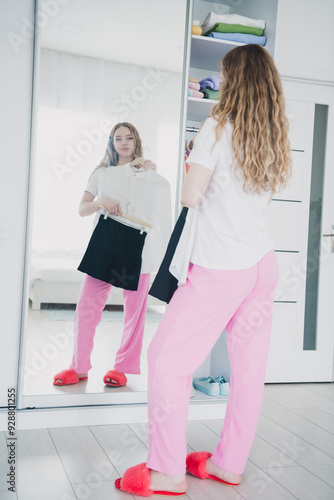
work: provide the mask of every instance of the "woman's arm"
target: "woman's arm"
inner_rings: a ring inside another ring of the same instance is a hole
[[[84,193],[80,202],[79,208],[79,212],[80,216],[85,217],[83,216],[88,216],[98,211],[99,207],[99,201],[97,200],[94,201],[95,197],[93,194],[88,191],[84,191]]]
[[[84,191],[84,193],[80,202],[79,209],[79,213],[82,217],[91,215],[96,212],[101,208],[108,210],[108,212],[114,215],[122,215],[121,209],[120,205],[118,201],[107,198],[103,198],[96,200],[94,195],[88,191]]]
[[[181,198],[181,202],[185,205],[191,208],[194,208],[199,205],[207,189],[210,180],[212,175],[212,171],[208,168],[198,164],[194,163],[189,163],[190,167],[182,188]]]

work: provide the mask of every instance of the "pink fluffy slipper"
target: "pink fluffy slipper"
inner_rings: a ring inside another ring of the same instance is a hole
[[[150,473],[150,469],[146,468],[146,463],[141,463],[141,464],[128,468],[125,472],[122,478],[120,478],[115,481],[115,485],[117,489],[137,495],[148,497],[154,495],[170,496],[179,497],[185,495],[185,492],[181,493],[177,493],[165,491],[154,491],[149,488],[151,480]]]
[[[106,385],[114,387],[120,387],[125,386],[127,382],[127,378],[124,373],[120,372],[117,370],[109,370],[104,377],[103,381]],[[111,380],[115,380],[117,382],[115,383],[110,381],[106,381],[107,377]]]
[[[211,457],[213,453],[207,452],[193,452],[188,455],[186,461],[186,468],[188,473],[201,479],[210,479],[218,482],[228,486],[236,486],[241,483],[230,483],[223,480],[215,476],[211,475],[206,472],[206,465],[207,459]]]
[[[88,376],[79,379],[77,373],[72,369],[65,369],[54,376],[53,384],[61,386],[75,384],[81,381],[89,379],[88,378]],[[62,380],[62,382],[57,382],[58,379]]]

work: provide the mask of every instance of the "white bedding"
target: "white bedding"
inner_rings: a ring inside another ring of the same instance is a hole
[[[33,250],[31,255],[30,278],[30,286],[32,286],[36,280],[39,280],[49,282],[82,282],[84,275],[83,273],[77,270],[77,268],[81,260],[85,250],[83,249],[77,249],[73,250],[49,250],[45,251],[39,250]]]
[[[31,258],[29,299],[32,301],[32,310],[39,310],[42,303],[63,304],[73,304],[77,303],[82,281],[86,275],[77,269],[85,250],[83,249],[76,249],[74,250],[64,250],[32,251]],[[123,305],[123,290],[114,286],[105,304]],[[166,305],[154,297],[149,296],[148,301],[148,305]],[[153,282],[156,273],[151,273],[151,283]]]

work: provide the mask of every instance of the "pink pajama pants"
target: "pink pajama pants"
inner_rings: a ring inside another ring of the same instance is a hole
[[[244,470],[256,430],[261,408],[272,321],[273,294],[278,278],[278,268],[275,253],[271,251],[253,267],[242,270],[219,271],[190,264],[186,284],[178,288],[168,306],[148,351],[149,377],[148,396],[149,434],[150,440],[147,467],[171,475],[185,474],[186,434],[188,411],[193,372],[202,364],[226,327],[228,348],[231,367],[230,392],[221,438],[211,459],[215,464],[232,473],[241,474]]]
[[[72,361],[70,366],[76,373],[86,373],[91,367],[90,357],[93,349],[94,337],[96,328],[101,320],[103,310],[110,292],[112,285],[87,275],[84,280],[81,290],[75,314],[74,323],[74,349]],[[124,320],[123,334],[120,346],[117,353],[114,368],[122,372],[130,374],[140,374],[140,357],[143,338],[148,297],[148,291],[150,283],[150,274],[141,274],[140,277],[137,291],[123,290]]]

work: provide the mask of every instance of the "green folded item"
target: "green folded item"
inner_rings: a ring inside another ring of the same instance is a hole
[[[262,36],[264,30],[260,28],[251,27],[239,24],[216,23],[212,29],[207,32],[204,36],[208,36],[211,32],[230,33],[241,33]]]
[[[218,90],[214,90],[210,89],[207,88],[200,91],[204,94],[204,98],[216,100],[219,100],[221,96],[220,92]]]

